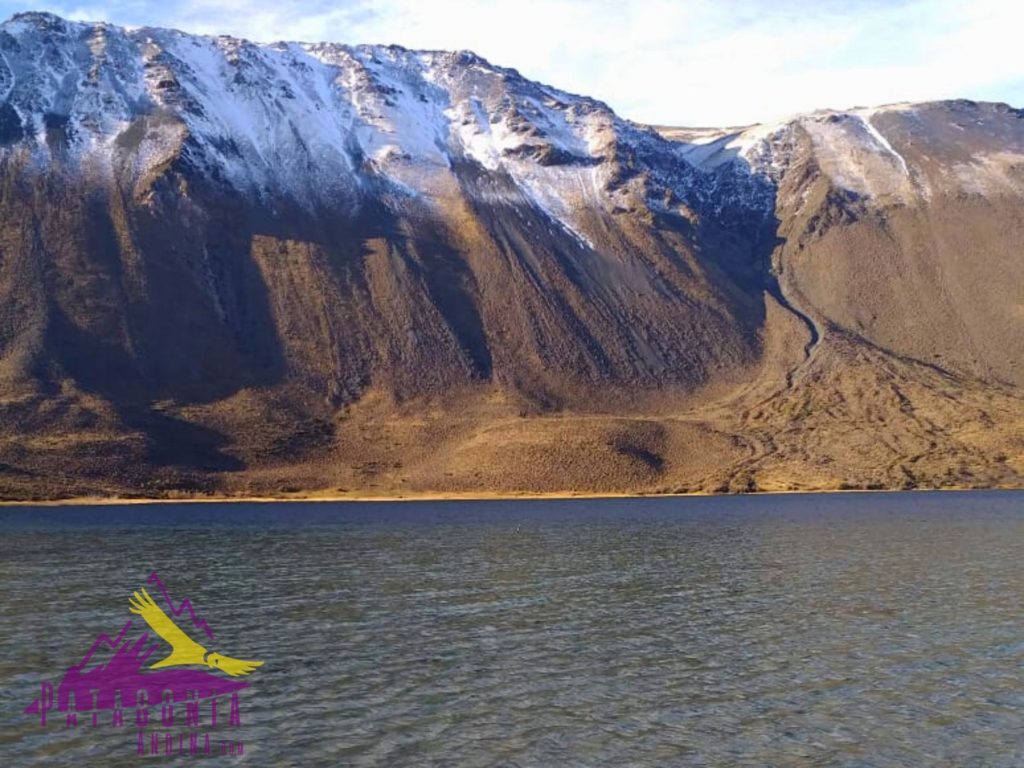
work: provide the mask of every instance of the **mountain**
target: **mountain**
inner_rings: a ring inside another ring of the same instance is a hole
[[[622,119],[603,103],[533,82],[467,52],[412,51],[392,46],[252,42],[151,28],[129,29],[25,12],[0,27],[0,497],[103,495],[610,491],[763,490],[853,487],[1021,486],[1024,478],[1024,113],[1004,105],[958,101],[817,112],[772,125],[720,130],[644,126]]]

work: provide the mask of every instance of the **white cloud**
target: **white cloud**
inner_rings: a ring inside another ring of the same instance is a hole
[[[471,49],[496,63],[518,68],[523,75],[604,100],[625,116],[642,121],[671,124],[742,124],[822,107],[955,97],[999,99],[1020,105],[1024,100],[1024,58],[1019,55],[1017,38],[1024,25],[1024,4],[994,0],[974,0],[969,4],[953,0],[690,0],[683,2],[668,0],[387,0],[312,1],[297,5],[263,0],[160,2],[153,0],[114,0],[99,5],[49,4],[53,11],[78,18],[104,18],[115,23],[173,26],[195,32],[228,33],[260,40],[292,39],[398,43],[413,48]]]

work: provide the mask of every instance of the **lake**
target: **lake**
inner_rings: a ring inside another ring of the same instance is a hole
[[[1024,764],[1024,491],[540,501],[215,504],[0,509],[0,766],[139,765],[134,709],[127,710],[125,728],[112,727],[107,712],[95,728],[83,712],[74,728],[54,709],[46,727],[24,711],[47,679],[55,685],[101,633],[116,634],[130,617],[128,596],[143,585],[161,603],[160,589],[146,578],[155,570],[174,603],[187,597],[217,635],[211,649],[262,662],[239,695],[240,725],[231,730],[245,749],[233,762],[262,766],[629,766],[1019,766]],[[197,764],[199,756],[145,757],[153,764]],[[183,613],[176,621],[198,639],[200,633]]]

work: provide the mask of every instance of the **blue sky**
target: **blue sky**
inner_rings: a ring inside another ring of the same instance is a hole
[[[262,41],[285,39],[397,43],[412,48],[471,49],[495,63],[515,67],[528,77],[604,100],[625,117],[647,122],[680,125],[738,125],[778,118],[802,110],[954,97],[1004,101],[1024,107],[1024,58],[1021,54],[1024,3],[1011,0],[521,0],[316,0],[298,3],[266,0],[223,0],[219,2],[136,0],[29,2],[0,2],[0,17],[30,9],[48,10],[75,19],[104,20],[123,25],[169,26],[193,32],[227,33]]]

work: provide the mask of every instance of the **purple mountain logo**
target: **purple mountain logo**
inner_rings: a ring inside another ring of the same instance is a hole
[[[134,709],[134,722],[139,727],[138,748],[139,754],[177,754],[170,746],[185,752],[211,752],[209,733],[200,745],[196,729],[200,727],[200,703],[209,700],[209,728],[217,727],[217,697],[230,696],[229,726],[239,725],[237,691],[250,687],[247,681],[234,679],[254,672],[263,662],[237,659],[207,649],[204,643],[217,640],[211,627],[186,597],[176,605],[156,571],[146,580],[162,596],[163,608],[143,588],[128,599],[130,612],[143,620],[128,619],[115,637],[100,633],[79,662],[68,668],[55,690],[51,682],[42,682],[39,695],[24,711],[38,717],[42,727],[53,712],[64,713],[65,727],[78,727],[78,715],[90,716],[95,727],[103,710],[112,711],[108,724],[123,728],[125,710]],[[143,730],[150,724],[149,707],[160,706],[160,724],[166,728],[174,725],[175,704],[185,708],[184,723],[191,733],[151,732],[147,740]],[[241,752],[241,742],[231,742],[231,753]],[[170,646],[170,653],[161,658],[157,652]]]

